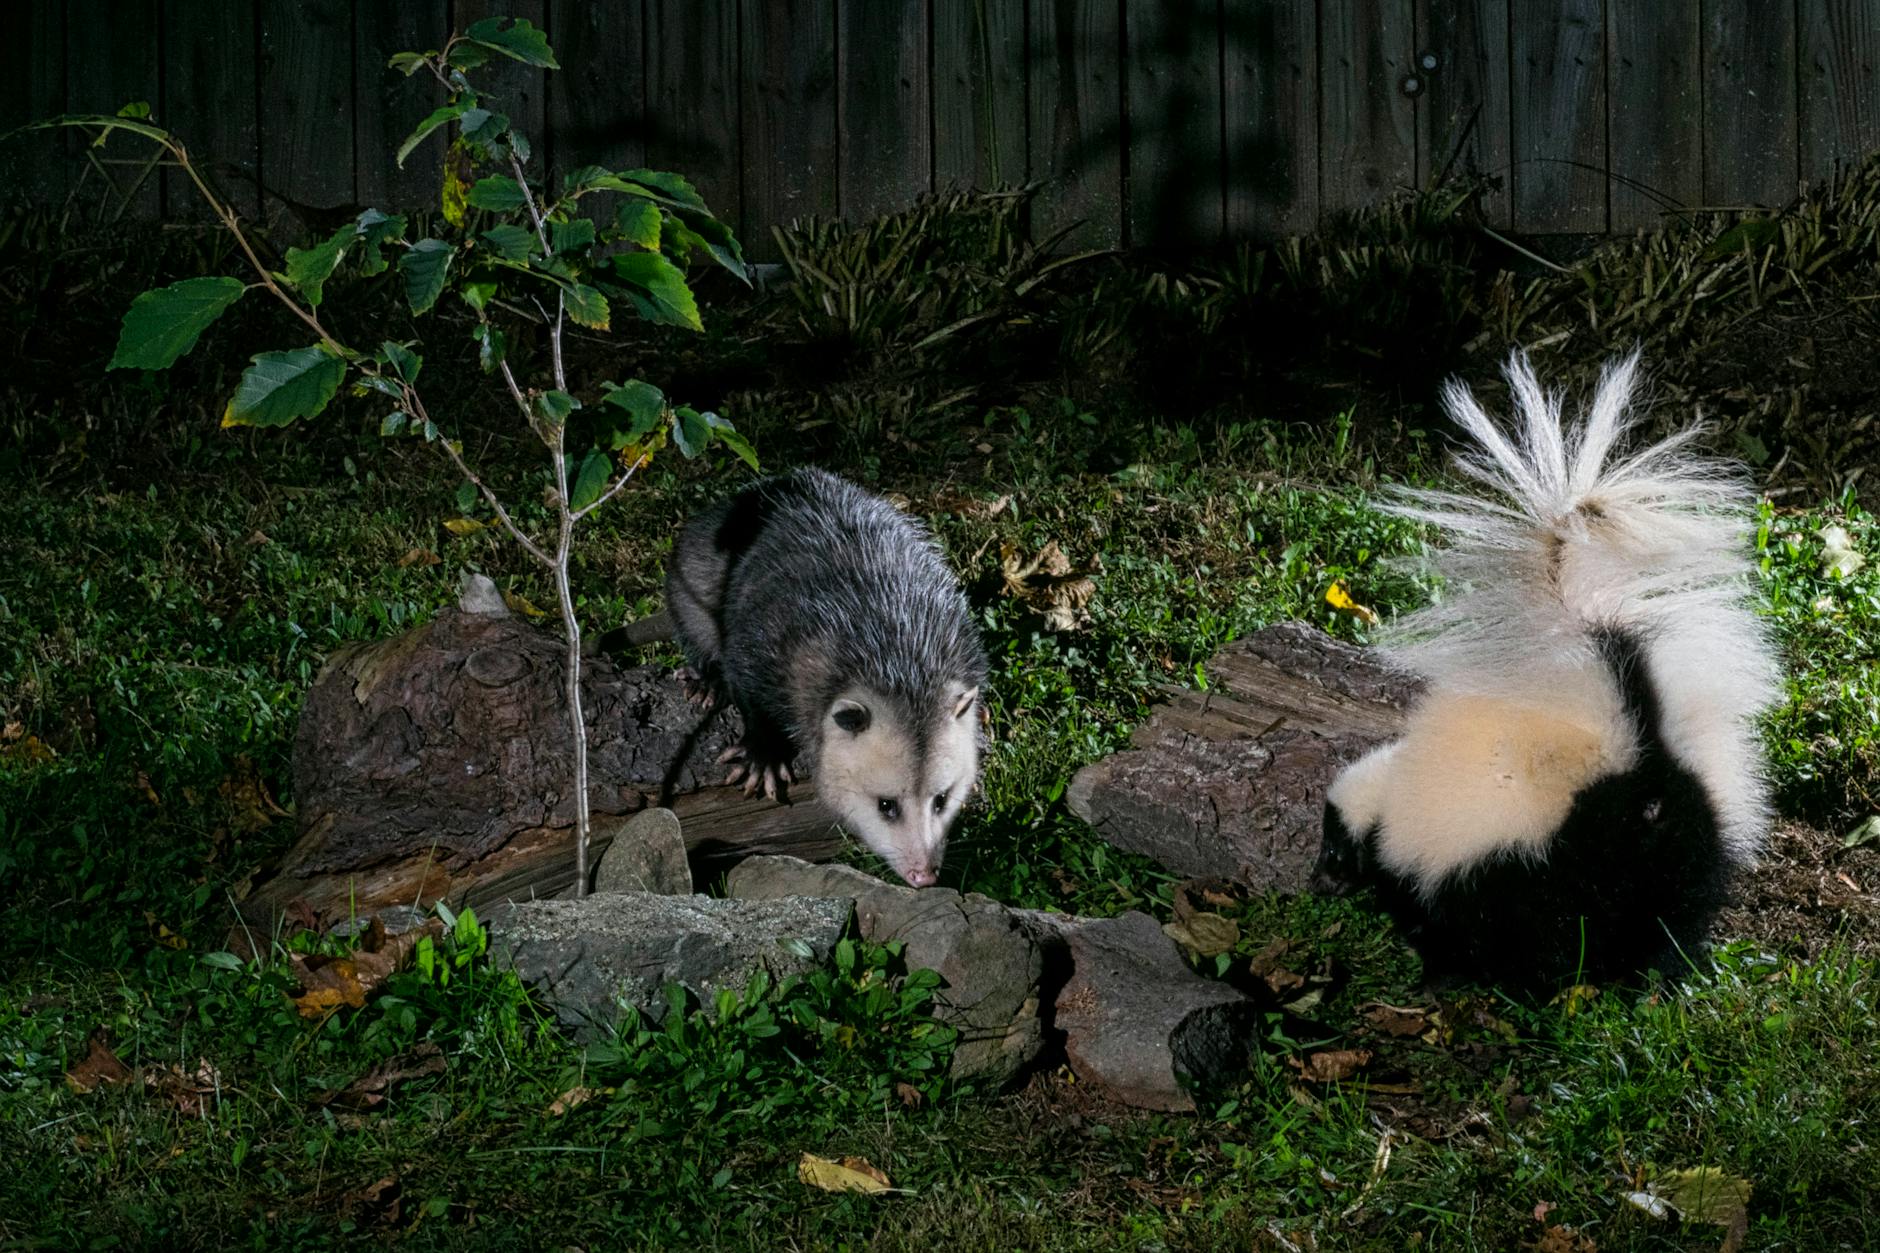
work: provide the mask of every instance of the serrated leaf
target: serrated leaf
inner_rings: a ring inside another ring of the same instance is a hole
[[[301,349],[259,354],[253,358],[223,416],[223,427],[242,425],[265,427],[284,426],[298,419],[318,415],[336,394],[345,372],[345,363],[318,345]]]
[[[360,272],[369,277],[384,272],[389,266],[382,255],[382,247],[385,243],[403,239],[407,224],[405,217],[398,215],[388,215],[376,209],[366,209],[357,218],[355,227],[363,252]]]
[[[400,145],[395,154],[396,165],[401,169],[410,154],[434,132],[453,121],[460,119],[471,105],[463,101],[456,101],[440,107],[421,121]]]
[[[467,110],[460,122],[460,133],[465,140],[473,144],[492,145],[499,141],[510,125],[510,120],[507,115],[482,108]]]
[[[516,19],[512,25],[504,26],[505,18],[492,17],[472,24],[465,32],[466,38],[477,44],[532,66],[549,69],[560,69],[543,32],[524,19]]]
[[[639,380],[631,380],[625,385],[611,388],[603,398],[603,403],[622,410],[629,416],[630,425],[618,435],[621,443],[634,439],[651,431],[658,423],[666,407],[666,397],[657,387]]]
[[[473,337],[479,348],[478,358],[480,367],[487,373],[494,371],[506,357],[506,339],[500,329],[491,324],[482,323],[473,329]]]
[[[564,290],[565,305],[570,317],[578,324],[592,329],[609,330],[611,311],[608,301],[598,290],[576,282]]]
[[[592,245],[597,237],[595,223],[586,217],[567,221],[549,222],[550,239],[554,251],[558,253],[583,249]]]
[[[413,314],[421,314],[432,308],[445,286],[450,262],[456,251],[452,245],[432,238],[416,242],[401,258],[399,266],[405,277],[408,302]]]
[[[702,196],[690,182],[679,174],[642,168],[637,168],[620,172],[619,177],[626,181],[639,184],[659,192],[683,207],[707,211],[707,205]]]
[[[413,52],[400,52],[392,56],[387,63],[387,67],[400,70],[405,76],[409,77],[424,65],[429,56],[435,53],[426,54]]]
[[[1737,1223],[1745,1214],[1752,1191],[1752,1182],[1729,1174],[1716,1167],[1707,1166],[1670,1172],[1652,1181],[1652,1191],[1666,1201],[1688,1222],[1699,1222],[1728,1228]]]
[[[610,259],[615,279],[627,289],[627,294],[642,317],[657,324],[679,326],[698,331],[703,329],[695,299],[680,270],[661,254],[650,252],[619,253]]]
[[[597,450],[591,450],[584,459],[570,489],[569,507],[573,511],[579,511],[599,498],[610,480],[612,467],[609,457]]]
[[[228,277],[198,277],[144,292],[135,298],[123,318],[118,343],[108,368],[165,369],[194,347],[200,336],[246,289],[240,280]]]
[[[384,341],[381,347],[381,354],[406,383],[415,383],[422,365],[422,358],[405,346],[392,341]]]
[[[409,419],[409,415],[401,410],[388,414],[382,421],[379,434],[383,437],[390,437],[399,435],[404,429]]]
[[[460,41],[451,48],[446,61],[453,69],[462,70],[474,69],[486,64],[492,59],[492,51],[482,44]]]
[[[726,422],[712,428],[713,437],[726,445],[755,473],[762,473],[757,455],[751,444]]]
[[[1216,913],[1196,912],[1181,921],[1164,924],[1163,930],[1166,935],[1196,952],[1199,956],[1208,957],[1231,950],[1239,941],[1239,927],[1233,920]]]
[[[473,207],[494,212],[509,212],[522,208],[526,203],[526,198],[520,185],[511,177],[499,175],[490,175],[479,180],[468,190],[467,203]]]
[[[286,276],[289,284],[302,293],[310,305],[317,306],[322,302],[324,282],[331,276],[349,246],[358,238],[357,226],[351,224],[341,228],[323,242],[310,249],[288,248],[286,254]]]
[[[514,224],[504,223],[485,231],[480,236],[499,255],[508,260],[519,263],[526,263],[538,244],[537,236],[532,232]]]
[[[674,441],[687,459],[693,459],[703,452],[710,438],[711,430],[701,413],[689,407],[682,406],[674,409],[671,427]]]
[[[563,423],[573,410],[580,407],[578,401],[572,396],[565,392],[557,390],[548,390],[536,396],[536,407],[550,422]]]
[[[648,250],[656,250],[659,246],[662,217],[656,205],[644,199],[629,199],[620,204],[616,217],[616,228],[625,240]]]

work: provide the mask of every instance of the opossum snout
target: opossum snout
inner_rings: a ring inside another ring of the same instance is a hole
[[[917,888],[933,886],[938,880],[937,871],[927,865],[908,869],[902,876],[910,886]]]

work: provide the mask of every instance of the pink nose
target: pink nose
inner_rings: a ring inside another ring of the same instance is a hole
[[[903,877],[908,884],[916,888],[922,888],[934,885],[937,881],[937,874],[933,869],[925,867],[911,869],[904,873]]]

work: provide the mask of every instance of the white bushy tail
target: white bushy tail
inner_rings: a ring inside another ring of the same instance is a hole
[[[1385,508],[1438,527],[1448,544],[1432,560],[1446,585],[1441,602],[1398,620],[1386,639],[1397,662],[1437,685],[1571,711],[1577,695],[1597,687],[1597,700],[1609,700],[1610,686],[1588,634],[1601,627],[1635,631],[1645,644],[1652,680],[1665,712],[1666,739],[1720,800],[1727,839],[1747,857],[1766,826],[1754,716],[1775,699],[1778,675],[1761,621],[1749,606],[1753,491],[1738,466],[1700,453],[1692,446],[1705,432],[1696,424],[1632,452],[1622,447],[1633,430],[1638,354],[1607,364],[1582,423],[1567,430],[1560,397],[1543,389],[1524,354],[1516,353],[1505,367],[1515,410],[1512,429],[1503,429],[1459,382],[1444,388],[1445,410],[1474,446],[1457,458],[1457,469],[1484,489],[1482,496],[1404,488]]]

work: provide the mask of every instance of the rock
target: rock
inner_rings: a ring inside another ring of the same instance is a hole
[[[1152,917],[1135,911],[1110,919],[1080,919],[1025,910],[1028,924],[1058,937],[1066,951],[1070,975],[1054,998],[1054,1029],[1062,1033],[1066,1057],[1078,1078],[1113,1100],[1140,1108],[1179,1112],[1196,1109],[1190,1087],[1217,1088],[1245,1072],[1251,1048],[1256,1047],[1259,1009],[1236,989],[1194,973]]]
[[[1325,790],[1343,765],[1398,733],[1417,681],[1388,670],[1372,654],[1337,641],[1305,623],[1273,626],[1225,647],[1208,662],[1209,692],[1177,691],[1132,737],[1132,747],[1087,766],[1075,775],[1065,795],[1068,807],[1116,847],[1147,855],[1178,875],[1227,877],[1261,890],[1305,891],[1320,840]]]
[[[591,822],[591,837],[598,841],[603,836],[610,841],[596,868],[593,886],[595,893],[639,891],[663,895],[690,895],[694,889],[680,822],[671,809],[651,808],[624,820],[613,817]]]
[[[495,583],[486,575],[465,571],[459,581],[459,609],[466,613],[500,617],[509,616],[508,607]]]
[[[728,872],[728,892],[741,899],[770,899],[805,896],[853,899],[859,935],[873,942],[903,941],[908,969],[934,969],[946,981],[935,997],[934,1016],[960,1032],[951,1067],[952,1076],[998,1087],[1019,1074],[1039,1055],[1043,1042],[1039,1013],[1039,987],[1044,964],[1040,944],[1008,909],[983,896],[936,888],[920,890],[885,883],[847,865],[813,865],[790,856],[750,858]]]
[[[674,982],[685,987],[710,1011],[719,989],[742,989],[760,969],[776,980],[826,964],[847,925],[853,903],[847,898],[812,899],[797,897],[750,901],[631,892],[591,895],[579,900],[541,900],[505,903],[488,909],[482,918],[491,938],[491,955],[499,967],[512,969],[554,1006],[558,1021],[586,1040],[604,1037],[626,1006],[636,1008],[648,1021],[660,1022],[669,1008],[661,989]]]

